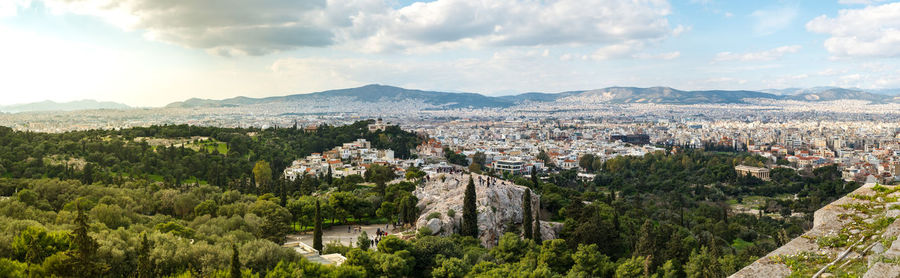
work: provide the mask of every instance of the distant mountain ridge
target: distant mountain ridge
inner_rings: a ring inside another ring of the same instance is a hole
[[[443,108],[466,108],[507,107],[526,102],[572,102],[622,104],[633,103],[690,104],[715,103],[719,104],[736,103],[744,103],[749,99],[760,99],[806,101],[862,100],[877,103],[881,102],[900,103],[900,97],[872,93],[856,89],[848,89],[833,87],[820,87],[805,89],[794,88],[756,91],[744,90],[710,90],[688,91],[664,87],[639,88],[635,87],[612,87],[593,90],[546,93],[535,92],[495,97],[472,93],[457,93],[408,89],[391,86],[373,84],[360,87],[325,91],[312,93],[260,98],[239,97],[219,100],[198,99],[194,98],[169,104],[166,108],[226,107],[270,103],[301,101],[313,101],[317,99],[336,97],[345,97],[363,103],[417,101]]]
[[[81,100],[61,103],[48,100],[39,102],[21,104],[17,104],[4,106],[0,106],[0,112],[15,113],[26,112],[49,111],[71,111],[84,110],[107,109],[129,109],[133,108],[124,104],[114,102],[90,100]]]

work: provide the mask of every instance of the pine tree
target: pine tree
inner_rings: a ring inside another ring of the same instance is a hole
[[[146,233],[143,233],[142,238],[141,246],[139,250],[139,255],[137,269],[137,278],[148,278],[153,277],[153,268],[150,255],[152,247]]]
[[[239,253],[237,248],[235,244],[232,244],[233,253],[231,261],[230,270],[230,278],[239,278],[242,276],[241,271],[241,264],[239,258]]]
[[[74,251],[72,257],[74,260],[74,267],[75,271],[88,277],[96,277],[108,270],[108,266],[95,260],[95,255],[99,244],[88,234],[89,226],[87,222],[87,217],[84,213],[84,210],[79,203],[77,206],[77,215],[75,221],[76,228],[73,232],[72,241],[70,244],[70,252]]]
[[[644,221],[644,222],[640,229],[639,237],[634,250],[633,255],[641,256],[647,258],[647,262],[646,266],[655,268],[657,259],[655,255],[657,254],[656,239],[656,233],[652,222],[649,219]]]
[[[523,195],[523,210],[522,208],[523,216],[523,234],[524,238],[528,239],[533,238],[533,227],[534,225],[532,217],[533,212],[531,206],[531,189],[526,189]]]
[[[533,239],[539,246],[542,242],[542,237],[540,219],[540,207],[539,205],[536,209],[534,223]],[[540,198],[539,196],[539,200],[538,204],[540,204]]]
[[[641,256],[653,255],[655,252],[655,234],[653,230],[653,224],[649,219],[644,221],[643,225],[641,226],[640,231],[639,238],[635,247],[634,255]]]
[[[363,231],[362,231],[358,237],[357,240],[357,246],[364,251],[368,250],[372,244],[372,240],[368,238],[367,232]]]
[[[476,238],[478,237],[476,202],[476,194],[474,182],[470,175],[469,183],[466,187],[464,198],[462,223],[461,228],[461,234],[464,236],[470,236]]]
[[[314,225],[314,229],[313,248],[321,253],[323,249],[322,240],[322,228],[321,223],[322,221],[320,213],[320,204],[318,200],[316,200],[315,212],[314,219],[315,223]]]

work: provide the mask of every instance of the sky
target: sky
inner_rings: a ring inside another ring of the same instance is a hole
[[[743,1],[705,0],[440,0],[422,2],[381,0],[0,0],[0,105],[35,102],[90,99],[119,102],[138,107],[152,107],[192,98],[220,99],[238,96],[260,97],[314,92],[376,83],[417,89],[502,95],[526,92],[556,92],[620,86],[666,86],[684,90],[715,89],[732,90],[827,86],[869,89],[900,88],[900,2],[879,0]]]

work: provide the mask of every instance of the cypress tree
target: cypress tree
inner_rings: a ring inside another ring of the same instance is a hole
[[[528,239],[533,238],[533,225],[534,225],[532,217],[531,198],[531,189],[526,189],[523,195],[523,210],[522,208],[523,216],[523,234],[524,238]]]
[[[322,221],[320,213],[320,204],[318,200],[316,200],[315,212],[314,219],[315,223],[314,227],[314,231],[313,248],[321,253],[323,249],[322,240],[322,228],[321,223]]]
[[[241,276],[241,264],[239,258],[239,253],[237,248],[235,244],[232,244],[233,253],[231,261],[230,270],[230,277],[233,278],[240,278]]]
[[[643,224],[640,229],[640,233],[639,238],[636,245],[634,253],[639,256],[643,256],[654,255],[656,252],[655,232],[654,231],[653,223],[648,219]]]
[[[466,187],[464,198],[462,223],[461,228],[461,234],[464,236],[470,236],[476,238],[478,237],[476,202],[476,194],[474,182],[470,175],[469,183]]]
[[[95,260],[95,255],[99,244],[88,234],[89,226],[87,222],[88,220],[80,203],[77,206],[77,215],[75,221],[76,228],[73,232],[72,241],[70,244],[70,252],[74,251],[73,258],[74,256],[75,271],[88,277],[94,277],[99,276],[108,270],[108,266]]]
[[[333,182],[332,172],[332,168],[329,166],[325,179],[328,186],[331,186]]]
[[[537,175],[536,166],[534,165],[532,166],[531,177],[533,185],[533,188],[538,189],[539,187],[539,179]]]
[[[280,202],[281,206],[286,208],[287,206],[287,202],[288,196],[285,184],[286,184],[287,181],[282,178],[280,178],[276,180],[279,188]]]
[[[540,219],[540,205],[536,208],[536,213],[535,211],[536,216],[534,220],[534,224],[533,238],[535,242],[539,245],[542,243],[542,237]],[[540,204],[540,197],[539,196],[539,200],[538,204]]]
[[[146,233],[143,233],[141,246],[139,250],[139,258],[137,268],[137,277],[142,278],[148,278],[153,277],[153,269],[150,255],[152,247]]]

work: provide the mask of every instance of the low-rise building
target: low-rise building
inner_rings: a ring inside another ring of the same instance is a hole
[[[770,180],[770,170],[767,168],[759,167],[755,167],[743,165],[739,165],[734,167],[738,175],[745,176],[749,175],[766,181]]]

